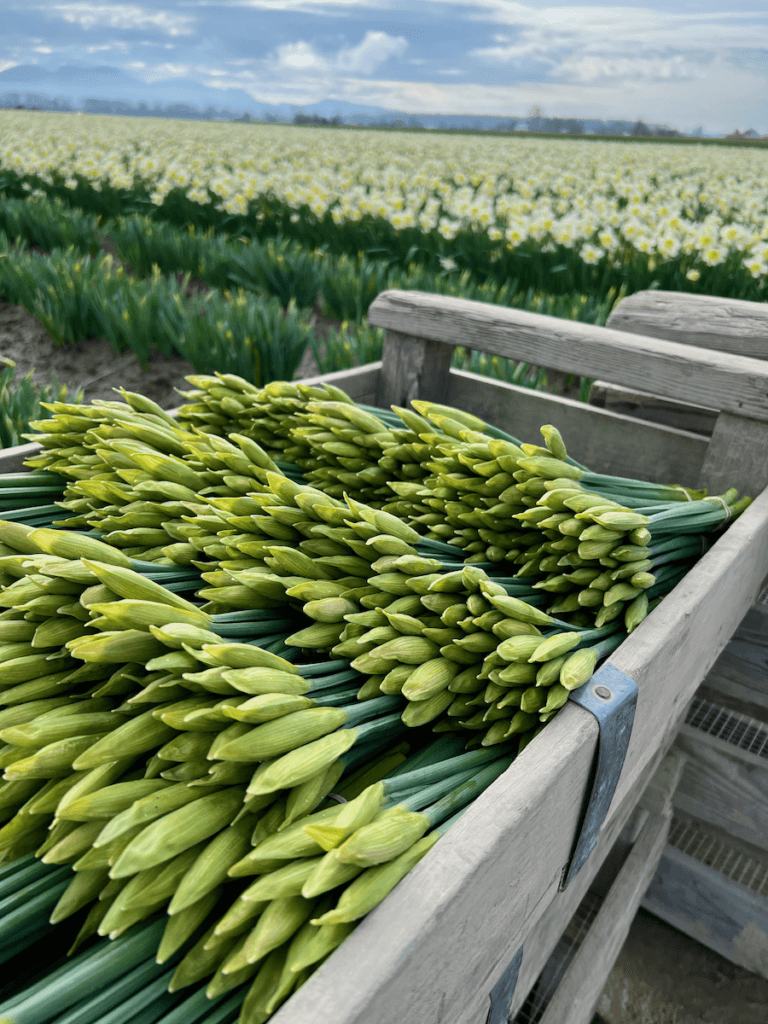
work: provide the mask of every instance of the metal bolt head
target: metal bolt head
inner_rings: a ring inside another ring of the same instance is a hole
[[[608,700],[612,698],[613,695],[611,690],[607,687],[603,685],[599,685],[594,687],[593,691],[596,696],[602,699]]]

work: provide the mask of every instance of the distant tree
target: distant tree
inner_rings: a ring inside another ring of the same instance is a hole
[[[327,125],[341,123],[335,120],[331,121],[316,114],[309,114],[297,113],[293,119],[293,123],[300,125]]]
[[[410,117],[408,123],[408,127],[414,129],[419,129],[424,128],[422,124],[419,120],[414,117]]]
[[[173,103],[166,106],[163,116],[172,118],[189,119],[200,119],[202,115],[199,109],[189,104],[183,103]]]
[[[576,119],[566,119],[564,131],[569,134],[583,134],[585,130],[584,123],[583,121]]]
[[[682,137],[682,133],[676,129],[673,129],[665,125],[663,126],[658,126],[653,130],[651,134],[657,137],[663,137],[667,138]]]
[[[631,135],[637,137],[648,137],[652,135],[651,131],[645,123],[640,119],[632,126]]]

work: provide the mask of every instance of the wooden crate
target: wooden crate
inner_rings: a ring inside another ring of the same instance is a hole
[[[509,1009],[513,1016],[536,980],[675,737],[691,698],[756,597],[768,569],[768,476],[768,368],[756,359],[443,296],[393,291],[382,293],[370,307],[369,322],[387,329],[382,362],[322,377],[342,387],[358,402],[387,406],[420,397],[455,405],[534,443],[542,423],[558,426],[575,458],[602,472],[695,485],[704,481],[714,493],[732,484],[757,499],[654,612],[612,655],[610,662],[637,682],[639,697],[629,750],[594,852],[567,889],[560,891],[560,881],[575,844],[595,756],[599,728],[593,716],[571,702],[376,910],[272,1019],[280,1024],[484,1024],[489,1010],[489,993],[522,944],[524,951],[519,981]],[[451,352],[456,345],[650,390],[719,411],[712,441],[696,434],[450,369]],[[652,868],[659,844],[650,846],[636,870]],[[632,906],[618,924],[628,927]]]

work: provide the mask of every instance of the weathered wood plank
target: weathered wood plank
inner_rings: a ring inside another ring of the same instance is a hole
[[[768,722],[768,608],[759,601],[749,611],[740,624],[730,641],[705,678],[699,691],[700,695],[736,711]]]
[[[711,437],[718,414],[717,411],[688,403],[676,402],[635,389],[626,388],[601,381],[595,381],[591,387],[588,400],[590,405],[617,413],[656,423],[659,423]]]
[[[561,980],[541,1019],[539,1024],[589,1024],[608,976],[626,938],[636,911],[654,873],[665,844],[669,828],[670,815],[655,813],[650,816],[590,927],[586,937]]]
[[[608,318],[606,326],[611,329],[663,339],[685,345],[717,350],[764,360],[768,359],[768,311],[765,304],[719,297],[650,290],[636,293],[621,300]],[[697,405],[670,402],[658,395],[649,395],[645,389],[636,392],[596,380],[590,394],[590,403],[629,415],[712,435],[717,413]]]
[[[650,779],[638,803],[635,792],[628,795],[614,819],[601,833],[595,850],[565,891],[558,893],[547,908],[526,941],[516,989],[512,1000],[510,1018],[516,1015],[589,888],[593,888],[596,877],[615,850],[636,843],[648,818],[648,812],[670,816],[673,796],[686,757],[673,748],[669,753],[659,750],[658,755],[659,765],[649,764]],[[483,1019],[483,1011],[488,1001],[488,993],[480,992],[471,1010],[456,1024],[475,1024]]]
[[[685,816],[715,825],[728,833],[768,852],[768,759],[757,757],[689,727],[683,726],[676,740],[676,746],[686,754],[688,758],[675,798],[675,807]]]
[[[574,705],[566,708],[501,778],[470,807],[464,816],[409,875],[274,1017],[274,1024],[400,1024],[404,1021],[434,1024],[458,1021],[479,992],[487,993],[558,889],[559,875],[568,856],[577,825],[584,786],[593,757],[597,731],[595,720]]]
[[[12,447],[4,449],[0,449],[0,474],[21,472],[25,470],[24,461],[39,451],[40,446],[35,443],[28,443],[26,444]]]
[[[553,423],[560,430],[573,457],[598,471],[615,475],[627,475],[655,482],[675,482],[693,487],[706,454],[707,440],[688,432],[658,425],[592,407],[585,403],[493,380],[463,371],[451,370],[448,403],[472,413],[530,443],[541,443],[540,426]]]
[[[733,415],[727,412],[721,412],[717,419],[708,450],[700,472],[699,486],[707,487],[712,494],[720,494],[729,487],[736,487],[741,493],[754,495],[768,485],[768,423]]]
[[[702,349],[592,325],[477,302],[421,292],[385,291],[377,297],[369,309],[369,323],[434,341],[439,341],[597,378],[758,419],[768,419],[768,368],[760,360]]]
[[[732,962],[768,979],[768,900],[752,889],[739,885],[718,872],[668,845],[661,857],[657,871],[642,901],[642,907]]]
[[[379,405],[388,409],[392,404],[408,407],[413,399],[420,398],[445,404],[448,392],[448,378],[453,348],[436,340],[424,339],[402,331],[386,330],[383,348],[382,369],[379,381]]]
[[[613,329],[669,340],[681,344],[723,351],[758,359],[768,359],[768,307],[763,303],[713,296],[664,291],[648,290],[636,293],[621,300],[608,318],[607,326]]]

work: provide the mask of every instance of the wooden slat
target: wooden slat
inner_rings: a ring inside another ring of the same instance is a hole
[[[760,759],[738,748],[705,735],[694,729],[683,726],[675,744],[689,756],[675,798],[675,807],[685,816],[715,825],[728,833],[768,852],[768,758]]]
[[[625,388],[602,381],[595,381],[591,386],[588,400],[590,405],[617,413],[635,417],[652,422],[663,424],[711,437],[718,414],[717,411],[688,403],[677,402],[634,389]]]
[[[274,1024],[399,1024],[405,1021],[433,1024],[459,1022],[478,992],[488,992],[514,952],[525,941],[558,891],[559,875],[570,854],[595,747],[597,726],[592,716],[570,703],[498,781],[473,804],[461,820],[274,1018]],[[696,688],[751,604],[768,568],[768,491],[757,500],[666,599],[660,614],[651,615],[611,657],[612,663],[635,679],[639,687],[637,714],[625,764],[605,826],[609,826],[627,795],[638,793],[638,782],[670,740]]]
[[[614,963],[625,941],[637,909],[653,875],[666,842],[670,818],[669,814],[652,814],[649,818],[604,901],[583,942],[557,987],[540,1020],[540,1024],[588,1024],[592,1019],[595,1007]]]
[[[585,403],[501,382],[463,371],[452,370],[450,376],[449,404],[472,413],[529,443],[541,443],[540,426],[553,423],[560,430],[573,457],[596,471],[666,483],[672,481],[692,487],[698,478],[707,450],[707,439],[688,432],[650,423],[593,407]]]
[[[768,307],[763,303],[705,295],[696,295],[678,292],[647,290],[636,293],[621,300],[608,318],[607,326],[616,330],[640,334],[706,349],[714,349],[757,359],[768,359]]]
[[[658,767],[654,764],[649,766],[650,781],[644,787],[638,803],[635,792],[626,798],[619,812],[601,833],[595,850],[565,891],[558,893],[549,905],[525,943],[524,954],[509,1016],[513,1019],[523,1004],[572,917],[594,881],[609,852],[635,844],[648,818],[648,811],[669,817],[672,807],[672,800],[685,760],[684,755],[673,748],[667,755],[661,748],[658,753]],[[488,1001],[488,992],[481,991],[471,1010],[456,1024],[475,1024],[483,1019],[483,1010]]]
[[[700,348],[713,349],[763,360],[768,359],[768,307],[762,303],[711,296],[649,290],[636,293],[621,300],[608,317],[606,326],[611,329],[663,339]],[[636,392],[596,380],[590,395],[590,403],[642,418],[712,435],[716,417],[712,410],[689,404],[671,402],[657,395],[649,395],[645,390]]]
[[[755,495],[768,485],[768,423],[733,415],[727,412],[721,412],[716,421],[714,430],[700,474],[698,485],[709,489],[710,494],[720,494],[730,487],[735,487],[743,494]]]
[[[38,451],[40,446],[35,443],[28,443],[23,445],[0,449],[0,474],[24,471],[24,460],[30,457]]]
[[[760,360],[702,349],[572,321],[440,295],[419,292],[385,291],[370,305],[369,323],[453,346],[458,345],[621,384],[758,419],[768,419],[768,368]]]
[[[379,385],[379,405],[388,408],[393,405],[408,407],[413,399],[419,398],[445,404],[448,396],[448,380],[452,351],[451,347],[437,341],[427,340],[393,330],[386,330],[383,349],[382,370]]]
[[[768,609],[762,604],[758,603],[751,608],[726,647],[702,683],[701,695],[736,711],[768,722]]]
[[[642,901],[642,907],[732,962],[768,979],[768,898],[727,878],[715,870],[668,845],[661,857],[658,869]]]

